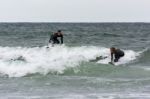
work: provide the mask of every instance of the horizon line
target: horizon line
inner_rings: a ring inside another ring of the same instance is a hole
[[[11,22],[0,22],[1,23],[146,23],[150,23],[150,22],[139,22],[141,21],[137,22],[130,22],[132,21],[126,22],[121,21],[123,22],[114,22],[116,21],[112,22],[64,22],[66,21],[62,22],[55,22],[51,21],[51,22],[50,21],[48,22],[42,21],[44,22],[40,21],[39,22],[37,21],[34,22],[33,20],[33,22],[29,21],[17,21],[19,22],[15,21],[13,22],[9,21]]]

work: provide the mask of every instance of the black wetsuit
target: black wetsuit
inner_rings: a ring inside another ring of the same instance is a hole
[[[113,60],[113,54],[115,57],[114,62],[118,62],[119,59],[124,56],[124,52],[122,50],[118,49],[116,49],[114,53],[111,53],[111,60]]]
[[[55,34],[52,34],[50,38],[49,43],[51,43],[51,40],[53,44],[60,44],[60,40],[59,42],[58,37],[62,38],[61,39],[61,44],[63,44],[63,35],[61,34],[62,35],[58,35],[58,33],[53,33]]]

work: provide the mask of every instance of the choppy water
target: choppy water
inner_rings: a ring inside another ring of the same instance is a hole
[[[149,47],[150,43],[150,24],[146,23],[1,23],[0,26],[0,94],[0,99],[8,99],[6,98],[14,99],[27,99],[25,98],[34,99],[149,99],[150,97],[150,64],[149,60],[150,56],[150,51]],[[64,45],[46,48],[49,38],[49,34],[60,29],[62,30],[64,35]],[[125,57],[120,60],[115,66],[110,65],[106,64],[110,61],[110,57],[109,48],[110,46],[115,46],[124,50],[125,52]],[[109,58],[96,62],[91,62],[89,61],[101,55],[102,56],[106,56]]]

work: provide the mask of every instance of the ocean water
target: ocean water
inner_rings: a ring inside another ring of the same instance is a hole
[[[150,99],[150,47],[150,23],[0,23],[0,99]],[[110,55],[109,48],[113,46],[119,48],[125,51],[125,56],[119,60],[119,62],[115,64],[115,66],[107,64],[110,60]],[[51,33],[57,31],[59,29],[63,30],[64,37],[64,45],[56,45],[52,47],[48,44],[48,41]],[[90,62],[90,60],[94,59],[98,56],[107,56],[107,58],[96,62]],[[50,46],[48,49],[47,46]]]

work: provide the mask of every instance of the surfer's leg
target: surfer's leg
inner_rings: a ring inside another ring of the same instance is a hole
[[[54,44],[59,44],[60,43],[58,39],[54,39]]]
[[[115,57],[114,62],[118,62],[118,60],[120,59],[116,58]]]
[[[115,62],[119,62],[117,61],[121,58],[120,57],[119,55],[115,55],[114,63]]]
[[[125,55],[115,55],[115,57],[114,62],[118,62],[119,59]]]

